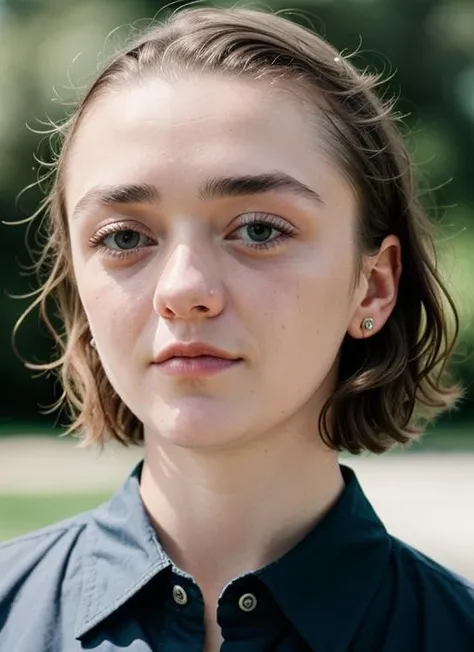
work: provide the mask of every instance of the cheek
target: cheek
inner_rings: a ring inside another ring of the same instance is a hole
[[[312,255],[306,264],[295,267],[290,271],[287,265],[276,271],[269,277],[262,276],[262,281],[253,285],[250,295],[245,298],[247,314],[259,336],[259,344],[263,346],[268,360],[272,361],[272,365],[300,367],[308,363],[320,367],[330,367],[333,363],[348,327],[351,314],[351,291],[352,271],[348,263],[340,264],[336,256],[317,259]]]
[[[145,305],[145,300],[142,289],[140,293],[133,283],[124,283],[105,271],[94,270],[93,273],[84,273],[78,280],[78,287],[81,300],[88,320],[94,333],[102,340],[103,347],[113,342],[115,351],[117,343],[128,344],[136,340],[146,318]]]
[[[245,284],[256,304],[288,326],[309,323],[313,323],[313,328],[318,324],[329,323],[343,319],[349,310],[352,298],[352,269],[350,256],[338,251],[322,251],[312,248],[304,256],[300,256],[291,261],[281,261],[268,273],[256,275]]]

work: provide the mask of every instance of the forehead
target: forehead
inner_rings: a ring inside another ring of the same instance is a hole
[[[294,94],[282,88],[271,87],[264,81],[251,81],[207,75],[196,75],[171,82],[149,77],[131,85],[117,87],[96,98],[81,120],[68,154],[65,174],[66,204],[69,215],[82,195],[95,186],[134,183],[153,183],[171,191],[179,187],[180,193],[199,185],[201,179],[214,175],[263,173],[276,168],[294,176],[311,187],[317,184],[343,183],[341,178],[326,151],[326,144],[315,120]]]

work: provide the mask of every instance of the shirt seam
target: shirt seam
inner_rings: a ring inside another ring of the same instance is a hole
[[[407,562],[414,566],[422,566],[426,567],[437,575],[447,580],[454,585],[461,586],[466,589],[472,591],[473,587],[467,579],[461,576],[453,575],[453,573],[447,569],[437,567],[435,562],[429,559],[411,557],[407,557]],[[421,551],[417,551],[422,554]]]
[[[96,586],[97,574],[94,570],[97,564],[97,559],[93,556],[89,555],[92,562],[90,565],[92,580],[86,588],[86,622],[93,619],[90,617],[92,601],[95,595],[96,590]],[[95,543],[97,539],[97,533],[92,533]]]
[[[77,530],[83,528],[88,524],[85,520],[84,522],[60,527],[52,528],[45,532],[36,532],[28,534],[15,538],[10,541],[0,542],[0,550],[21,544],[20,543],[33,541],[42,538],[46,538],[50,535],[59,534],[73,530]]]

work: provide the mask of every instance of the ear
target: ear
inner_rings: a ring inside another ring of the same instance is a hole
[[[401,246],[398,237],[391,235],[385,238],[376,254],[364,257],[362,279],[359,286],[358,301],[348,329],[348,334],[355,338],[365,338],[381,330],[389,317],[396,303],[400,278],[402,270],[401,257]],[[374,326],[370,331],[362,327],[363,320],[370,317],[374,320]]]

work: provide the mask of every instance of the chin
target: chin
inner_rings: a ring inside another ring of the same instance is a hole
[[[238,415],[231,412],[228,408],[214,409],[207,404],[206,406],[190,405],[173,408],[169,406],[160,408],[161,414],[159,420],[150,415],[145,421],[150,438],[156,437],[164,442],[180,447],[190,449],[204,449],[225,447],[233,444],[244,437],[245,427],[238,423]]]
[[[156,437],[157,441],[180,448],[191,450],[214,450],[227,448],[235,444],[240,438],[238,433],[223,433],[222,430],[218,431],[214,428],[200,428],[195,426],[190,428],[179,428],[171,426],[168,428],[154,428],[149,434],[152,438]]]

